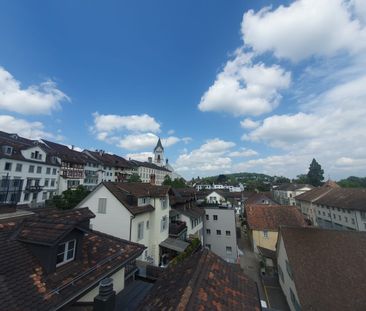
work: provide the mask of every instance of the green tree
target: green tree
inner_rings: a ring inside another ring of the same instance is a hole
[[[133,173],[129,178],[128,181],[129,183],[138,182],[142,182],[142,181],[140,177],[137,173]]]
[[[170,176],[168,175],[167,174],[164,178],[164,180],[162,184],[163,185],[168,186],[172,186],[172,181]]]
[[[324,180],[324,170],[322,169],[320,164],[314,159],[313,159],[309,167],[309,171],[307,175],[308,181],[310,184],[316,187],[322,185],[322,181]]]
[[[187,186],[185,180],[182,178],[178,178],[174,179],[174,180],[171,185],[174,188],[186,188]]]
[[[305,174],[299,174],[301,175],[297,175],[297,179],[295,179],[294,178],[293,183],[303,184],[307,184],[309,183],[308,176]]]
[[[227,180],[227,176],[222,174],[220,174],[217,178],[216,182],[219,184],[225,183]]]
[[[85,187],[80,185],[75,189],[70,189],[65,191],[60,195],[55,196],[50,200],[47,202],[47,206],[50,207],[55,207],[61,209],[71,209],[77,206],[90,192]]]

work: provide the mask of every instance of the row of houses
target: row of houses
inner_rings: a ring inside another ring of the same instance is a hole
[[[153,279],[146,280],[140,277],[136,280],[136,274],[140,275],[138,260],[145,252],[147,248],[144,244],[122,239],[109,234],[91,229],[92,221],[100,217],[86,208],[80,208],[69,210],[44,209],[23,210],[10,207],[0,206],[0,287],[1,310],[62,310],[66,311],[85,310],[107,310],[111,311],[134,310],[200,310],[204,309],[215,310],[260,310],[260,301],[256,284],[235,265],[229,264],[209,250],[199,249],[181,263],[169,266],[166,270],[159,270],[159,277],[155,284]],[[162,198],[162,191],[153,195]],[[102,202],[101,209],[106,206]],[[135,233],[131,232],[131,238]]]
[[[84,186],[90,191],[103,181],[124,182],[133,174],[138,174],[142,181],[157,185],[161,185],[166,175],[171,177],[177,175],[167,168],[167,163],[162,162],[164,158],[164,150],[160,140],[154,150],[155,154],[154,162],[151,157],[146,162],[127,160],[117,155],[107,153],[102,150],[85,150],[81,152],[67,146],[46,140],[32,140],[21,137],[16,134],[0,132],[0,203],[12,203],[25,204],[34,207],[43,205],[46,200],[69,189],[73,189],[80,185]]]
[[[214,184],[194,184],[193,186],[197,191],[210,190],[227,190],[231,192],[239,192],[244,191],[245,187],[241,184],[235,185],[222,184],[218,184],[212,183]]]

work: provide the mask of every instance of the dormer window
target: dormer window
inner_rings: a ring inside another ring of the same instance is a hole
[[[57,248],[56,267],[58,267],[67,263],[68,262],[73,261],[75,257],[76,247],[76,241],[75,239],[59,244]]]
[[[13,151],[13,148],[9,146],[3,146],[3,150],[4,154],[8,155],[12,155]]]

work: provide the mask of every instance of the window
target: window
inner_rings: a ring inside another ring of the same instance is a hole
[[[209,215],[206,215],[206,220],[209,220]]]
[[[149,220],[147,220],[146,223],[146,228],[148,231],[149,227]]]
[[[226,246],[226,253],[228,254],[232,254],[232,247],[230,246]]]
[[[40,174],[42,173],[42,168],[43,167],[39,166],[37,168],[37,173]]]
[[[32,200],[36,201],[37,199],[38,193],[33,193],[33,195]]]
[[[24,201],[29,201],[29,193],[25,193],[24,197]]]
[[[42,200],[46,200],[47,198],[47,192],[43,192],[42,196]]]
[[[139,240],[143,239],[143,232],[144,226],[144,222],[140,222],[139,224],[138,222],[138,234],[137,239]]]
[[[46,169],[46,174],[50,175],[49,174],[51,173],[51,169],[52,168],[48,167]]]
[[[211,244],[206,244],[206,246],[210,251],[211,249]]]
[[[288,261],[286,259],[286,269],[290,278],[293,280],[293,276],[291,268]]]
[[[53,168],[52,173],[54,175],[56,175],[57,170],[55,169],[57,168]]]
[[[284,276],[283,271],[280,265],[278,265],[278,271],[281,281],[284,282]]]
[[[164,199],[161,199],[162,209],[165,209],[167,206],[167,201],[164,197]]]
[[[6,146],[5,145],[4,152],[5,154],[10,155],[12,154],[12,147]]]
[[[210,229],[206,229],[206,232],[209,236],[211,234],[211,230]]]
[[[353,225],[354,223],[355,225],[355,219],[353,218],[351,220]]]
[[[161,220],[161,232],[165,231],[167,228],[167,223],[168,225],[167,220],[167,216],[163,216]]]
[[[55,185],[55,179],[52,179],[51,182],[51,187],[54,187]]]
[[[30,165],[29,168],[29,173],[34,173],[34,165]]]
[[[105,198],[99,198],[98,201],[98,213],[102,214],[106,214],[106,203],[107,199]]]
[[[226,232],[226,236],[231,236],[231,233],[228,229]]]
[[[6,162],[4,168],[4,170],[9,171],[11,171],[12,163],[8,162]]]
[[[16,163],[16,172],[21,172],[22,170],[22,164],[18,163],[17,165]]]
[[[340,222],[341,220],[341,215],[338,215]]]
[[[268,230],[263,230],[263,235],[265,239],[268,239]]]
[[[216,234],[219,235],[221,235],[221,230],[216,230]]]
[[[217,215],[213,215],[213,220],[218,220],[218,216]]]
[[[72,240],[67,242],[59,244],[57,250],[56,267],[60,266],[64,264],[73,260],[74,260],[75,256],[76,248],[76,240]]]
[[[49,185],[49,179],[46,178],[44,184],[45,187],[48,187]]]
[[[348,222],[348,217],[345,217],[345,222],[349,223]]]

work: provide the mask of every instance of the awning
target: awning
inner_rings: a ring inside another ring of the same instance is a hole
[[[168,238],[159,244],[161,245],[159,246],[163,247],[179,252],[179,253],[184,252],[184,251],[189,245],[190,244],[186,242],[178,239],[170,238]]]

